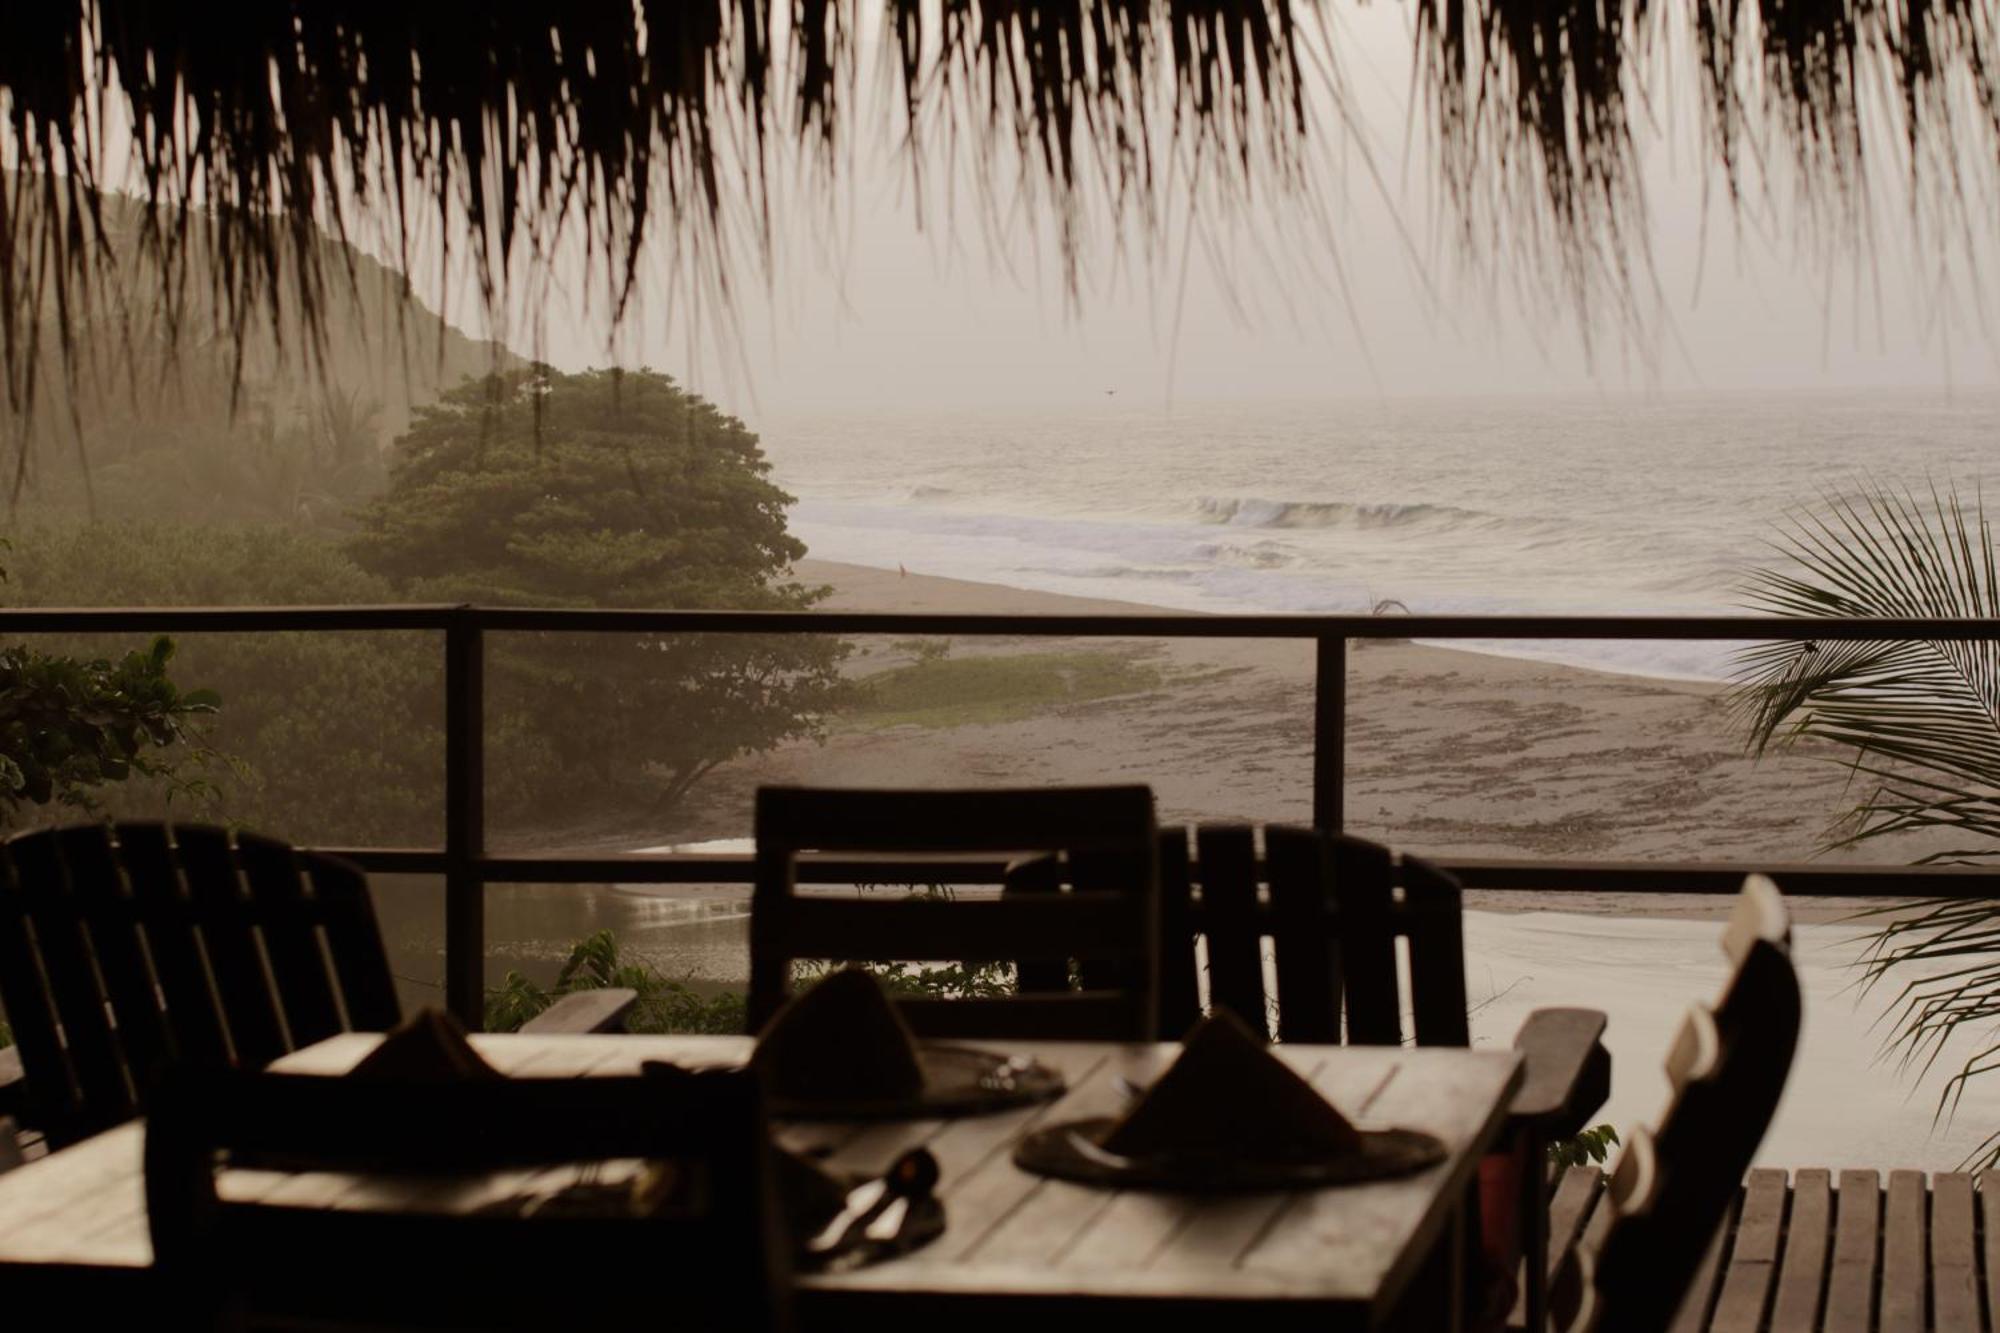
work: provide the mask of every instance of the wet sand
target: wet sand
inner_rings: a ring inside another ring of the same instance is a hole
[[[1720,685],[1633,677],[1400,641],[1354,643],[1348,659],[1347,829],[1413,851],[1443,855],[1588,859],[1794,861],[1812,859],[1838,815],[1856,799],[1836,751],[1823,747],[1749,757]],[[958,639],[954,654],[1117,651],[1160,671],[1157,689],[1052,708],[1039,715],[985,725],[833,729],[823,743],[799,741],[718,769],[656,844],[742,836],[754,788],[764,783],[974,785],[1143,781],[1154,786],[1163,820],[1310,821],[1314,658],[1309,643],[1287,641]],[[1158,609],[807,560],[800,577],[833,586],[828,609],[1017,613],[1154,612]],[[1713,899],[1563,894],[1564,911],[1708,914]],[[863,675],[913,661],[907,646],[864,639],[849,669]],[[1920,846],[1881,844],[1842,856],[1893,863],[1913,859]],[[1496,911],[1521,907],[1520,894],[1482,895],[1479,905]],[[1844,905],[1803,905],[1813,917],[1844,913]]]
[[[1351,831],[1413,850],[1461,855],[1639,860],[1808,860],[1853,793],[1830,751],[1747,758],[1720,687],[1609,674],[1409,643],[1357,644],[1351,653],[1348,821]],[[612,821],[591,841],[623,849],[745,836],[755,786],[769,782],[875,785],[1148,781],[1166,820],[1308,821],[1313,687],[1310,647],[1287,642],[1030,640],[960,640],[953,655],[1114,650],[1158,669],[1158,688],[1047,709],[1012,721],[951,726],[833,727],[824,743],[798,742],[720,769],[683,811],[655,826]],[[1476,1042],[1503,1047],[1532,1007],[1583,1003],[1606,1010],[1616,1070],[1613,1095],[1601,1118],[1624,1128],[1655,1115],[1667,1089],[1660,1067],[1673,1026],[1690,1002],[1712,997],[1724,974],[1716,924],[1727,899],[1649,895],[1476,894],[1467,915],[1468,981]],[[1951,1168],[2000,1121],[2000,1078],[1975,1081],[1955,1120],[1934,1129],[1930,1115],[1949,1056],[1923,1081],[1881,1060],[1885,991],[1863,996],[1856,987],[1856,925],[1835,922],[1855,905],[1796,900],[1797,956],[1809,999],[1805,1033],[1792,1083],[1760,1159],[1771,1164]],[[742,983],[747,927],[741,886],[600,890],[519,885],[494,889],[488,903],[493,968],[551,973],[568,941],[601,927],[616,930],[628,956],[708,990]],[[1029,612],[1151,610],[893,572],[808,562],[801,574],[834,585],[834,609]],[[914,661],[909,644],[861,642],[849,669],[864,675]],[[1868,848],[1873,860],[1910,860],[1921,848]]]

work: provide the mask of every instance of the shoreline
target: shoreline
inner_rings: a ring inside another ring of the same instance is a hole
[[[1346,818],[1352,834],[1434,856],[1789,863],[1814,859],[1833,821],[1856,800],[1834,750],[1802,748],[1754,760],[1744,752],[1720,685],[1630,675],[1401,640],[1355,641],[1349,651]],[[944,725],[832,726],[823,741],[795,741],[719,768],[672,822],[624,847],[747,836],[755,787],[762,784],[988,786],[1144,781],[1155,788],[1162,822],[1310,822],[1315,655],[1311,641],[959,636],[951,651],[962,658],[1051,654],[1139,663],[1158,683],[1124,694],[1051,704],[1025,716]],[[1160,608],[809,559],[796,566],[800,581],[830,585],[826,610],[1016,614],[1161,614]],[[1547,909],[1594,914],[1706,917],[1725,915],[1727,899],[1708,895],[1470,893],[1467,905],[1500,913]],[[858,635],[849,674],[864,677],[911,664],[912,644]],[[1909,862],[1926,850],[1916,839],[1842,855],[1877,863]],[[1838,920],[1868,905],[1856,900],[1801,900],[1801,919]]]
[[[1351,831],[1398,848],[1441,855],[1772,862],[1809,860],[1830,820],[1851,800],[1841,769],[1799,752],[1755,762],[1744,756],[1718,689],[1401,642],[1358,646],[1350,653],[1347,811]],[[1154,787],[1163,822],[1217,819],[1304,823],[1310,818],[1314,654],[1310,642],[992,637],[955,643],[951,657],[1117,654],[1159,673],[1152,688],[1048,706],[1008,720],[832,727],[822,744],[803,740],[724,766],[671,822],[635,835],[627,822],[602,845],[624,849],[746,836],[758,784],[963,786],[1142,781]],[[1720,921],[1732,905],[1729,896],[1493,892],[1466,895],[1466,976],[1475,1045],[1504,1049],[1534,1007],[1583,1004],[1607,1012],[1615,1075],[1611,1098],[1594,1119],[1626,1129],[1655,1112],[1667,1090],[1660,1059],[1688,1002],[1712,997],[1724,974]],[[2000,1120],[2000,1079],[1975,1080],[1953,1121],[1931,1124],[1942,1074],[1884,1073],[1881,1023],[1890,994],[1857,989],[1855,900],[1792,899],[1794,951],[1810,1006],[1797,1063],[1759,1164],[1951,1168]],[[710,989],[741,985],[747,926],[747,886],[625,886],[586,898],[563,886],[509,886],[490,909],[521,946],[507,964],[553,968],[581,928],[616,927],[630,957]],[[1114,613],[1141,607],[809,561],[800,574],[835,586],[834,610]],[[915,649],[879,636],[857,643],[849,672],[864,677],[910,665]],[[1909,860],[1921,849],[1882,844],[1868,850],[1882,861]],[[1955,1042],[1944,1071],[1968,1048]]]
[[[881,567],[807,557],[795,563],[794,570],[802,582],[830,585],[834,591],[820,609],[860,611],[953,611],[993,614],[1084,614],[1206,617],[1225,613],[1166,605],[1086,596],[915,572],[904,574]],[[1412,643],[1420,647],[1466,656],[1531,663],[1612,678],[1667,682],[1726,690],[1728,680],[1681,672],[1629,669],[1597,663],[1581,663],[1550,655],[1501,651],[1430,640],[1384,639],[1374,643]]]
[[[1150,603],[1092,597],[932,574],[902,573],[881,567],[807,557],[795,563],[794,570],[802,582],[829,585],[835,590],[819,609],[855,611],[954,611],[989,614],[1080,614],[1206,617],[1225,613]],[[1668,682],[1727,689],[1728,681],[1684,673],[1647,671],[1568,661],[1556,656],[1540,656],[1434,641],[1395,638],[1371,641],[1377,643],[1408,643],[1442,652],[1531,663],[1609,677]]]
[[[1419,642],[1355,641],[1349,653],[1346,829],[1357,836],[1430,857],[1793,863],[1815,860],[1834,821],[1857,800],[1837,750],[1805,747],[1753,760],[1731,725],[1723,686],[1580,668]],[[986,636],[953,640],[955,657],[1043,654],[1134,662],[1160,676],[1154,688],[1049,706],[1007,720],[866,726],[835,717],[821,740],[798,739],[721,766],[659,823],[611,812],[598,824],[543,832],[505,849],[614,851],[749,837],[758,785],[991,786],[1143,781],[1155,788],[1162,822],[1310,823],[1315,667],[1311,641]],[[795,566],[801,582],[831,585],[826,610],[1016,614],[1160,614],[1160,608],[809,559]],[[1592,915],[1721,920],[1729,909],[1723,894],[1473,891],[1467,907],[1506,915],[1549,910]],[[909,642],[857,635],[847,673],[860,679],[912,663]],[[1883,900],[1793,898],[1798,920],[1837,923]],[[1931,849],[1917,837],[1841,852],[1852,863],[1907,864]],[[681,886],[673,894],[728,899],[739,886]]]

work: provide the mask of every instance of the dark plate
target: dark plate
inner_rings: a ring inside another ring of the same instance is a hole
[[[1108,1117],[1068,1122],[1031,1133],[1016,1149],[1012,1160],[1022,1169],[1075,1182],[1125,1188],[1211,1193],[1313,1188],[1369,1182],[1414,1173],[1445,1160],[1445,1147],[1435,1136],[1419,1131],[1398,1129],[1362,1131],[1359,1151],[1337,1157],[1312,1160],[1265,1159],[1239,1154],[1177,1154],[1128,1159],[1098,1146],[1118,1121]]]
[[[949,1118],[995,1112],[1053,1099],[1067,1090],[1062,1074],[1026,1057],[1012,1057],[972,1047],[921,1042],[916,1052],[924,1073],[925,1086],[920,1098],[883,1101],[800,1101],[773,1096],[769,1104],[772,1116],[793,1119],[882,1119]]]

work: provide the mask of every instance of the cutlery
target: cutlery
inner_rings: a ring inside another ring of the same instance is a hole
[[[871,1216],[886,1199],[888,1192],[887,1177],[866,1181],[849,1191],[842,1209],[821,1231],[807,1242],[806,1249],[809,1254],[822,1256],[837,1253],[851,1228],[863,1219]]]
[[[910,1199],[906,1197],[898,1197],[886,1207],[866,1227],[863,1232],[864,1239],[874,1243],[881,1243],[893,1239],[901,1230],[909,1211]]]
[[[939,1176],[939,1169],[934,1157],[926,1150],[919,1149],[904,1155],[886,1176],[893,1199],[865,1228],[862,1235],[871,1242],[882,1243],[893,1239],[901,1232],[913,1202],[926,1198],[933,1192]]]
[[[938,1180],[940,1172],[935,1158],[921,1147],[901,1155],[882,1177],[861,1183],[848,1193],[845,1207],[806,1247],[808,1254],[824,1259],[836,1255],[846,1248],[849,1238],[858,1232],[862,1238],[879,1243],[893,1239],[902,1229],[912,1202],[930,1196]]]

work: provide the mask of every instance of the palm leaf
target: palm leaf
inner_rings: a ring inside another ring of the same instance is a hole
[[[1852,750],[1854,771],[1879,783],[1854,811],[1855,828],[1844,843],[1880,837],[1924,823],[1923,806],[1946,806],[1963,818],[2000,795],[2000,644],[1989,638],[1918,641],[1791,641],[1756,645],[1741,653],[1734,702],[1758,751],[1811,738]],[[2000,618],[2000,579],[1984,509],[1931,489],[1927,503],[1912,493],[1870,492],[1859,498],[1829,497],[1825,512],[1794,517],[1777,546],[1796,568],[1755,573],[1748,590],[1751,607],[1768,613],[1808,617],[1892,617],[1986,619]],[[1909,770],[1929,771],[1934,779],[1912,779]],[[1998,845],[1977,855],[2000,855]]]
[[[1866,791],[1829,837],[1832,849],[1911,833],[1952,834],[1953,843],[1922,858],[1926,862],[1978,863],[2000,857],[2000,643],[1991,637],[1904,641],[1804,640],[1756,644],[1740,652],[1733,703],[1757,752],[1810,739],[1846,750],[1843,762]],[[1984,620],[2000,619],[2000,584],[1991,530],[1977,495],[1970,505],[1931,486],[1927,495],[1868,487],[1858,496],[1828,495],[1821,510],[1790,518],[1775,544],[1789,565],[1752,575],[1747,600],[1757,611],[1797,617],[1893,617]],[[1895,983],[1883,1017],[1904,1069],[1930,1073],[1959,1033],[1993,1029],[2000,1016],[2000,900],[1953,898],[1905,904],[1862,915],[1884,916],[1867,941],[1862,960],[1864,991]],[[1944,1120],[1957,1109],[1970,1082],[2000,1068],[2000,1041],[1988,1038],[1967,1056],[1941,1089],[1934,1118]],[[2000,1162],[2000,1131],[1980,1143],[1969,1160],[1985,1166]]]

